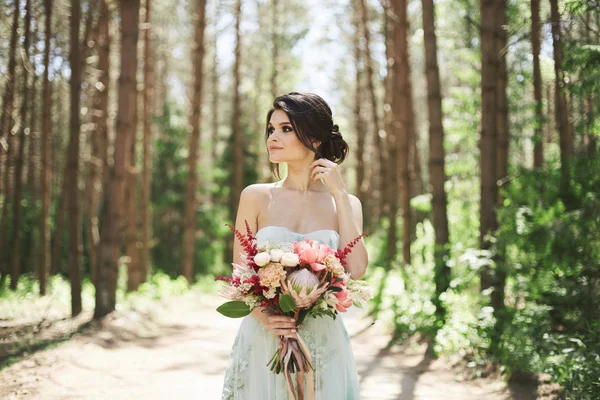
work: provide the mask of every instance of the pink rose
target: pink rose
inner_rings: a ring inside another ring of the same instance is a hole
[[[346,312],[349,307],[353,304],[350,294],[344,287],[342,291],[336,292],[334,292],[334,294],[338,300],[338,302],[336,306],[337,311],[342,312]]]

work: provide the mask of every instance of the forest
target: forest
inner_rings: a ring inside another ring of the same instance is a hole
[[[46,309],[56,309],[53,318],[75,318],[87,309],[96,321],[107,317],[133,296],[160,297],[163,292],[205,291],[216,294],[215,276],[230,274],[234,236],[226,225],[234,222],[241,191],[255,182],[273,182],[265,141],[266,115],[276,96],[294,91],[317,93],[327,100],[351,150],[341,168],[348,191],[361,199],[369,258],[365,279],[374,287],[375,297],[369,304],[368,317],[386,324],[397,344],[416,337],[426,340],[431,357],[459,357],[476,377],[498,372],[507,380],[546,378],[560,386],[559,399],[600,399],[600,3],[596,0],[311,0],[300,2],[285,0],[0,0],[0,342],[5,322],[42,318]],[[0,370],[22,355],[24,346],[0,349]]]

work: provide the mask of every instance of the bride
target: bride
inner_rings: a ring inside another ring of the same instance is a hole
[[[266,141],[272,171],[279,180],[279,163],[287,163],[287,178],[274,183],[251,185],[242,190],[235,225],[238,230],[245,231],[244,221],[248,221],[259,243],[268,242],[272,244],[295,241],[307,238],[319,241],[335,249],[345,245],[362,233],[362,207],[358,198],[348,193],[343,181],[339,165],[348,154],[348,146],[332,119],[331,109],[321,97],[315,94],[292,92],[274,99],[273,108],[267,113]],[[296,333],[294,320],[285,316],[270,315],[266,309],[257,307],[243,320],[233,345],[224,382],[222,399],[251,400],[288,400],[288,388],[283,374],[273,374],[266,364],[277,347],[276,336],[294,337],[299,333],[308,346],[313,360],[315,400],[342,400],[359,399],[358,377],[348,335],[341,318],[307,318]],[[347,257],[346,269],[354,279],[361,279],[366,269],[369,257],[362,238]],[[235,240],[233,262],[241,263],[241,245]]]

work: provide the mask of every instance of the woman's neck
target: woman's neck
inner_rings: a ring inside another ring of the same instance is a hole
[[[287,177],[282,182],[282,187],[301,192],[304,194],[308,192],[326,192],[327,190],[326,186],[320,181],[316,181],[311,178],[311,170],[306,162],[300,163],[287,163]]]

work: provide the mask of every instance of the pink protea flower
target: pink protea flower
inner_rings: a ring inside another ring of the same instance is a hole
[[[287,281],[282,278],[281,282],[282,293],[292,296],[298,308],[307,308],[314,304],[325,291],[329,285],[329,283],[318,279],[318,277],[312,272],[304,268],[289,274]]]

